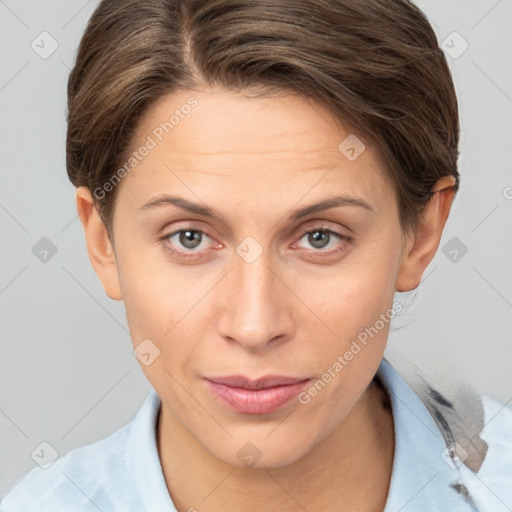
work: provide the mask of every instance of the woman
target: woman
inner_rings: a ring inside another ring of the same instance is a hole
[[[503,511],[512,509],[512,413],[490,398],[462,389],[464,401],[451,401],[427,379],[407,383],[383,357],[392,317],[401,312],[393,294],[415,289],[437,249],[460,180],[457,168],[459,127],[456,96],[446,59],[424,14],[407,0],[283,0],[246,2],[230,0],[113,0],[101,2],[87,25],[68,84],[67,170],[73,184],[91,262],[108,296],[125,304],[134,352],[153,389],[134,419],[109,437],[71,451],[46,469],[37,468],[18,481],[1,503],[0,510],[205,511],[398,511]]]

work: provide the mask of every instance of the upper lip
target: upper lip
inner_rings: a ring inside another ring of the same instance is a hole
[[[270,388],[275,386],[295,384],[309,380],[309,378],[298,377],[300,378],[275,375],[269,375],[254,379],[251,379],[242,375],[230,375],[232,376],[210,377],[204,377],[208,380],[215,383],[225,385],[231,387],[235,387],[253,390]]]

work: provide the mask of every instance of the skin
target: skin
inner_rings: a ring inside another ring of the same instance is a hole
[[[76,201],[91,261],[109,297],[124,302],[134,348],[147,337],[160,349],[160,356],[142,370],[163,401],[158,423],[158,448],[168,489],[178,510],[222,511],[336,511],[383,511],[388,493],[394,450],[394,427],[391,412],[382,406],[381,391],[369,385],[383,356],[388,336],[388,322],[307,405],[294,400],[272,414],[254,415],[237,412],[218,402],[206,388],[202,376],[242,374],[255,378],[270,373],[318,380],[350,347],[353,340],[392,306],[394,292],[415,289],[436,251],[453,199],[453,177],[441,178],[416,232],[402,232],[395,193],[376,150],[366,141],[366,149],[352,162],[337,147],[352,131],[339,123],[323,108],[294,96],[252,98],[213,87],[199,92],[181,91],[168,95],[146,113],[134,137],[133,149],[141,147],[157,125],[193,96],[199,103],[118,185],[114,221],[114,241],[110,241],[87,188],[76,188]],[[140,207],[163,192],[212,208],[224,221],[212,219],[168,205],[141,212]],[[291,212],[335,195],[343,195],[364,200],[373,211],[349,204],[293,220]],[[236,249],[250,235],[264,251],[250,264],[240,257]],[[236,453],[250,441],[262,455],[254,467],[246,467]],[[180,229],[208,230],[198,247],[179,234],[166,238]],[[317,243],[305,230],[330,229],[350,240],[327,235]],[[168,248],[196,255],[188,259],[168,253]]]

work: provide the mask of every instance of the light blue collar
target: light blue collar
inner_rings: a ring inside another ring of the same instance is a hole
[[[466,468],[457,457],[451,458],[445,439],[425,404],[389,362],[384,358],[379,366],[377,373],[381,378],[390,395],[395,429],[395,450],[390,488],[384,512],[434,511],[467,512],[474,512],[478,511],[467,485]]]

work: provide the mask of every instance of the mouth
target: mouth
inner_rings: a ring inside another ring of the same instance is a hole
[[[241,375],[221,377],[204,377],[208,390],[224,405],[239,412],[251,414],[267,414],[278,410],[297,396],[300,392],[312,379],[272,375],[256,379],[251,379]]]

